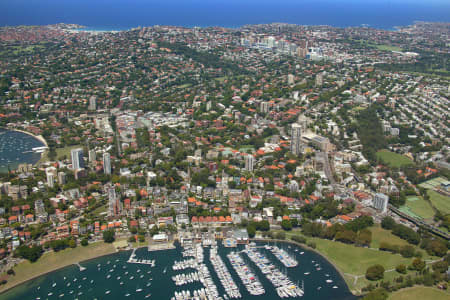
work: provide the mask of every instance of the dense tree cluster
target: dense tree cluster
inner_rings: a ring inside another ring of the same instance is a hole
[[[367,269],[366,272],[365,276],[368,280],[372,280],[373,281],[382,279],[384,277],[384,273],[385,271],[384,267],[378,264],[373,266],[372,266]]]
[[[43,252],[42,246],[35,246],[21,245],[16,249],[15,254],[19,257],[29,260],[30,262],[34,262],[38,260],[42,254]]]
[[[349,244],[354,244],[358,246],[366,247],[370,246],[372,240],[372,236],[371,231],[367,229],[367,227],[373,225],[373,221],[371,217],[364,216],[353,220],[355,221],[350,222],[345,225],[337,224],[333,224],[332,226],[328,227],[320,223],[310,222],[303,224],[302,229],[303,233],[307,236],[318,237],[338,241]]]
[[[113,230],[105,230],[103,233],[103,238],[104,242],[109,243],[110,243],[114,242],[115,238],[115,231]]]
[[[373,105],[368,108],[361,111],[357,117],[358,126],[357,127],[357,133],[363,147],[363,154],[368,160],[372,162],[376,162],[376,152],[381,149],[385,148],[387,144],[382,129],[380,120],[377,114],[377,109],[375,105]]]
[[[76,247],[76,242],[74,239],[68,238],[66,239],[55,240],[45,243],[44,246],[46,248],[51,248],[53,251],[57,252],[61,250],[63,250],[69,247],[74,248]]]

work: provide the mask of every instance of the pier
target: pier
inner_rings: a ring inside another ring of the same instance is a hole
[[[151,265],[149,266],[154,267],[155,265],[155,260],[139,259],[136,258],[136,254],[135,253],[136,249],[134,248],[130,257],[127,261],[127,263],[142,264],[147,265]]]

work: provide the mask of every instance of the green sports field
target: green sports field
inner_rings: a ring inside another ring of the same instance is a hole
[[[401,207],[400,206],[400,211],[418,219],[429,219],[433,218],[435,213],[433,209],[427,201],[425,201],[422,197],[412,196],[408,196],[405,205]]]
[[[413,165],[414,163],[412,160],[407,157],[403,155],[399,154],[386,150],[381,150],[376,153],[377,158],[381,160],[383,162],[391,167],[400,167],[409,165]]]
[[[442,182],[447,181],[447,179],[442,177],[437,177],[419,184],[420,187],[427,189],[433,189],[439,186]]]
[[[449,214],[450,212],[450,197],[441,194],[435,191],[431,190],[427,190],[427,194],[430,196],[430,200],[435,207],[442,213],[445,214]]]

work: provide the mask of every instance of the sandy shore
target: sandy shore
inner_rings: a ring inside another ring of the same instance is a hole
[[[47,147],[48,147],[48,145],[46,141],[43,137],[42,135],[34,135],[34,134],[24,130],[18,129],[3,128],[11,131],[15,131],[23,133],[31,136],[40,141]]]

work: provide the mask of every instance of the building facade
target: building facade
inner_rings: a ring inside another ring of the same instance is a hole
[[[294,123],[291,128],[291,151],[294,155],[298,155],[301,153],[302,149],[301,145],[302,127],[300,124]]]
[[[376,193],[373,200],[373,205],[375,208],[383,213],[386,213],[387,211],[388,204],[389,198],[387,195],[380,193]]]
[[[71,149],[72,168],[73,170],[82,169],[84,168],[83,151],[83,149],[81,148]]]

